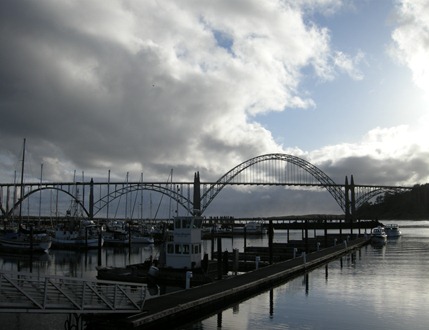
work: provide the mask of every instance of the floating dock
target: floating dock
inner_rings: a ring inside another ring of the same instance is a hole
[[[347,241],[318,251],[303,255],[287,261],[280,262],[242,274],[201,286],[175,292],[146,300],[143,311],[139,313],[126,317],[111,319],[104,318],[88,319],[89,325],[96,324],[95,328],[112,329],[131,329],[137,327],[147,329],[175,326],[185,323],[197,315],[201,317],[215,312],[232,304],[257,294],[317,267],[351,252],[369,243],[369,237],[362,237]]]

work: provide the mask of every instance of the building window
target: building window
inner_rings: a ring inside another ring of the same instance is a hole
[[[182,219],[182,222],[183,228],[190,228],[191,224],[191,219]]]

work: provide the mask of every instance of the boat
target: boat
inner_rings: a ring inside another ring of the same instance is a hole
[[[123,246],[131,244],[129,237],[129,233],[126,229],[126,224],[124,221],[114,220],[108,222],[103,226],[102,235],[104,241],[104,245],[109,246]]]
[[[143,232],[135,231],[131,231],[131,243],[138,244],[154,244],[155,242],[154,238],[150,235]]]
[[[390,238],[397,238],[401,236],[402,234],[401,232],[398,224],[388,224],[384,227],[387,237]]]
[[[18,230],[8,229],[3,231],[0,237],[0,248],[4,250],[9,250],[15,252],[47,252],[51,246],[52,242],[48,234],[44,233],[40,233],[30,234],[22,232]]]
[[[123,246],[133,244],[154,244],[154,238],[145,230],[139,227],[135,226],[131,226],[125,222],[116,220],[106,223],[105,228],[103,231],[103,237],[105,245]]]
[[[380,226],[373,228],[371,232],[371,241],[374,243],[385,243],[387,240],[387,235],[384,229],[384,227]]]
[[[74,219],[67,222],[59,224],[51,233],[52,239],[52,248],[81,249],[89,249],[101,247],[104,243],[103,237],[102,237],[98,226],[91,220],[83,220],[77,221]]]
[[[91,249],[100,248],[103,246],[104,242],[101,231],[101,227],[94,222],[93,220],[84,218],[81,205],[79,202],[79,192],[76,186],[76,191],[75,193],[76,197],[71,200],[70,208],[66,212],[66,217],[64,221],[56,225],[50,232],[52,239],[52,248],[65,249]]]
[[[264,225],[262,221],[261,222],[251,221],[240,227],[233,227],[233,231],[232,229],[233,234],[242,234],[246,233],[246,235],[262,235],[266,234],[268,230],[267,229]]]

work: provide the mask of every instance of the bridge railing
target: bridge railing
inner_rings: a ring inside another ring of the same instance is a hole
[[[119,283],[111,281],[95,281],[83,279],[58,276],[41,276],[30,273],[0,271],[0,312],[58,313],[73,313],[77,314],[92,313],[133,313],[142,311],[146,296],[146,285],[137,283]]]

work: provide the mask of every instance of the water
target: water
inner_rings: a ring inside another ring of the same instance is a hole
[[[383,247],[366,246],[354,254],[332,262],[325,267],[319,268],[304,276],[295,279],[203,320],[178,329],[296,329],[429,329],[429,317],[427,310],[429,301],[429,222],[411,222],[400,221],[403,236],[398,239],[391,240]]]
[[[231,307],[177,329],[256,329],[260,328],[285,329],[429,329],[429,318],[426,311],[429,301],[429,221],[399,221],[403,235],[400,239],[391,240],[383,247],[366,246],[355,253],[334,261],[303,276],[297,278]],[[64,275],[89,278],[95,278],[98,259],[96,251],[91,251],[87,254],[52,250],[44,260],[33,261],[33,273]],[[17,329],[64,329],[65,315],[38,315],[21,313],[8,315],[0,314],[0,324],[9,330]],[[102,265],[120,266],[144,261],[148,257],[158,252],[156,247],[136,247],[130,251],[126,249],[103,248]],[[29,271],[29,260],[18,260],[0,255],[0,269]],[[236,248],[242,250],[244,243],[242,238],[222,239],[222,250]],[[247,239],[246,246],[267,245],[267,237]],[[276,231],[274,241],[280,242],[286,240],[286,232]],[[208,253],[211,249],[211,241],[204,241],[204,247]],[[300,238],[302,232],[295,232],[290,238]]]

